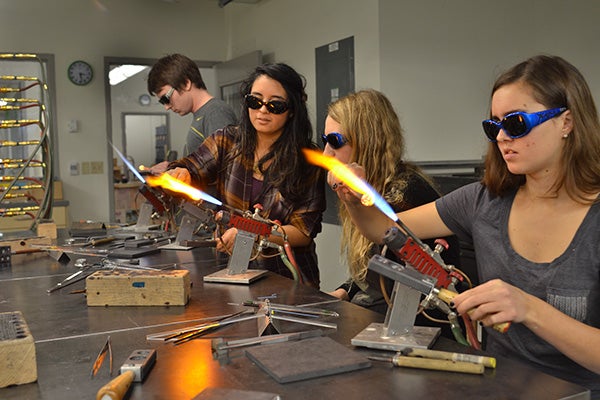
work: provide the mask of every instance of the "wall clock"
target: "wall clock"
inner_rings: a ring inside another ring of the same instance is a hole
[[[93,75],[93,70],[90,64],[84,61],[78,60],[71,63],[68,68],[68,76],[70,81],[75,84],[81,86],[86,85],[92,81]]]
[[[141,106],[149,106],[151,103],[151,97],[147,94],[144,94],[140,95],[138,100]]]

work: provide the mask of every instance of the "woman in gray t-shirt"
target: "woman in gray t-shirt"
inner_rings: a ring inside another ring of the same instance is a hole
[[[465,186],[433,203],[398,214],[399,218],[418,236],[426,238],[455,234],[472,243],[475,250],[481,284],[456,296],[452,302],[461,315],[470,310],[470,317],[488,326],[509,321],[512,325],[505,334],[488,329],[487,351],[525,361],[546,372],[589,388],[593,398],[600,398],[600,245],[600,124],[595,104],[586,81],[576,68],[560,57],[535,56],[517,65],[498,77],[492,91],[490,119],[483,121],[484,133],[490,142],[485,163],[485,174],[482,182]],[[347,204],[353,219],[364,234],[372,240],[381,242],[385,230],[394,223],[373,208],[363,207],[346,187],[338,185],[337,193]],[[330,173],[329,184],[338,183]]]

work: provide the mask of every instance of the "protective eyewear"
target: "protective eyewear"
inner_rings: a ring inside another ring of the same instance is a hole
[[[174,92],[174,87],[171,87],[167,93],[161,96],[158,100],[159,103],[163,105],[169,105],[171,97]]]
[[[489,119],[482,121],[483,130],[489,141],[494,142],[501,128],[506,135],[513,139],[519,138],[525,136],[535,127],[546,121],[562,114],[567,108],[561,107],[533,113],[520,112],[516,112],[508,114],[500,121]]]
[[[325,134],[321,134],[322,142],[325,147],[328,143],[333,149],[339,149],[348,143],[346,139],[340,133],[336,132],[333,132],[326,135]]]
[[[266,102],[250,94],[245,95],[245,102],[247,107],[254,110],[258,110],[264,106],[266,107],[268,112],[274,114],[281,114],[285,112],[290,108],[287,102],[279,100],[273,100]]]

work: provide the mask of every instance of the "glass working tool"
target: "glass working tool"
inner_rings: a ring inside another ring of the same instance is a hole
[[[103,363],[108,354],[109,360],[109,373],[112,377],[113,365],[113,360],[111,340],[110,336],[108,336],[107,340],[96,358],[92,367],[91,374],[91,378],[95,377]]]

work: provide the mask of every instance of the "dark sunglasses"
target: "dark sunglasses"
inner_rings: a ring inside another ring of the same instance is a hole
[[[325,134],[321,134],[321,138],[324,146],[328,144],[334,149],[339,149],[348,143],[346,139],[340,133],[336,132],[333,132],[326,135]]]
[[[170,100],[175,89],[174,87],[171,87],[167,93],[161,96],[158,100],[159,103],[163,105],[168,105],[170,104]]]
[[[290,108],[287,102],[280,100],[273,100],[266,102],[262,100],[251,94],[247,94],[245,97],[245,103],[247,107],[252,109],[257,110],[265,106],[268,112],[274,114],[281,114],[285,112]]]
[[[497,142],[496,138],[501,128],[509,137],[514,139],[522,137],[526,135],[535,127],[546,121],[562,114],[567,108],[561,107],[533,113],[517,112],[511,113],[507,115],[500,121],[489,119],[482,121],[483,130],[490,142]]]

